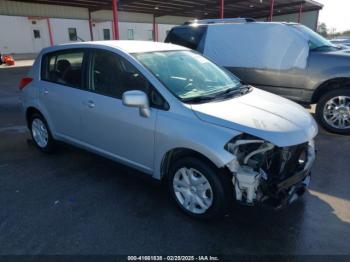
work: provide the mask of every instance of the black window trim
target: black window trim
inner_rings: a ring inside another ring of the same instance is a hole
[[[205,42],[207,37],[208,25],[197,25],[196,27],[189,25],[184,25],[186,26],[181,26],[173,27],[168,33],[164,42],[167,43],[171,43],[179,45],[181,45],[175,42],[171,42],[171,38],[175,31],[179,30],[183,30],[185,29],[189,30],[194,29],[202,29],[203,31],[201,36],[195,49],[189,48],[191,47],[185,46],[185,47],[195,50],[203,54]]]
[[[83,71],[86,71],[85,76],[86,85],[85,91],[104,96],[120,100],[120,101],[123,99],[116,96],[105,94],[91,89],[92,82],[92,61],[94,53],[94,52],[98,51],[107,52],[111,54],[111,55],[115,55],[120,57],[124,59],[128,62],[131,63],[127,59],[120,55],[112,51],[104,49],[94,48],[88,48],[86,56],[87,61],[86,62],[86,69]],[[150,101],[150,107],[153,108],[165,111],[169,111],[170,109],[170,105],[168,102],[147,78],[133,65],[132,65],[149,83],[151,85],[151,89],[157,93],[164,101],[165,106],[162,107],[154,104]],[[149,96],[149,94],[146,95]]]
[[[64,49],[46,53],[42,56],[41,63],[41,68],[40,81],[42,81],[55,84],[77,89],[82,90],[86,90],[87,88],[86,76],[87,74],[87,64],[86,62],[88,58],[87,55],[88,53],[86,48],[82,48],[78,47],[80,48],[74,48]],[[73,52],[77,52],[75,53],[81,52],[83,53],[83,57],[81,71],[81,79],[82,77],[81,86],[79,87],[73,86],[66,84],[60,83],[53,81],[48,80],[43,78],[43,76],[47,73],[49,65],[49,61],[48,58],[52,56],[56,56],[55,61],[55,65],[57,61],[57,56],[64,54],[73,53]]]
[[[108,28],[103,28],[103,36],[104,40],[111,40],[111,30]],[[108,32],[108,39],[106,39],[105,35],[106,37],[106,32]]]
[[[68,29],[68,33],[69,41],[72,41],[73,42],[78,40],[78,36],[77,29],[76,27],[69,27]],[[71,35],[71,32],[69,31],[74,30],[74,36],[72,39]]]

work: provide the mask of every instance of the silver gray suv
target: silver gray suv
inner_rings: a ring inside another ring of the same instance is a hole
[[[236,19],[226,19],[222,20],[210,20],[196,21],[172,28],[167,37],[166,42],[177,44],[196,50],[216,63],[226,68],[235,74],[245,83],[253,85],[266,91],[280,95],[304,105],[317,104],[316,111],[316,118],[321,125],[330,132],[349,135],[350,131],[350,49],[342,48],[337,46],[303,25],[292,23],[275,23],[255,22],[251,20]],[[297,66],[292,62],[296,61]]]
[[[192,216],[203,218],[212,218],[225,214],[230,203],[234,201],[248,205],[271,205],[276,208],[287,205],[303,194],[310,180],[310,172],[315,156],[313,140],[317,133],[317,124],[306,110],[293,102],[250,86],[244,85],[231,73],[217,66],[199,54],[186,48],[169,44],[133,41],[107,41],[63,45],[45,49],[40,53],[28,75],[20,83],[22,105],[31,134],[38,148],[46,153],[52,151],[57,141],[66,142],[137,169],[158,179],[167,181],[171,196],[181,209]]]

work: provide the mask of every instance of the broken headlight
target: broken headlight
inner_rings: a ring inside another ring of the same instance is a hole
[[[225,149],[235,156],[237,163],[241,166],[248,166],[255,170],[255,171],[259,171],[264,161],[265,153],[273,149],[274,145],[264,140],[255,137],[250,135],[243,134],[236,137],[230,141],[226,144]]]
[[[267,179],[267,176],[261,168],[265,160],[266,153],[274,148],[274,145],[264,140],[248,135],[243,134],[232,139],[224,148],[236,157],[227,165],[227,166],[233,174],[232,182],[235,188],[236,199],[241,202],[248,204],[253,204],[254,201],[261,198],[259,195],[259,187],[261,179]]]

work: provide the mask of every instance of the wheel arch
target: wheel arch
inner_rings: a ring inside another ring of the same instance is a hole
[[[34,114],[36,113],[39,114],[44,117],[42,113],[41,114],[40,110],[35,107],[31,106],[27,108],[25,112],[25,115],[27,126],[30,130],[30,117]]]
[[[220,168],[213,161],[203,154],[195,150],[188,148],[182,147],[178,147],[167,151],[164,155],[161,162],[160,171],[160,179],[162,180],[167,177],[170,168],[172,163],[173,163],[174,159],[188,157],[195,157],[201,159],[215,168]]]
[[[348,77],[339,77],[341,78],[336,78],[330,79],[324,82],[317,87],[311,99],[311,103],[317,103],[323,95],[327,93],[328,92],[338,89],[344,88],[345,87],[349,87],[350,90],[350,78]]]
[[[30,129],[30,117],[35,113],[36,113],[42,116],[45,120],[47,124],[51,134],[52,135],[54,139],[58,139],[57,138],[54,131],[52,122],[50,120],[45,113],[45,111],[44,110],[40,110],[37,106],[29,105],[25,110],[25,117],[28,129]]]

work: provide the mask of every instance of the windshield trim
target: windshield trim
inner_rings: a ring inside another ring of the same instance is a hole
[[[182,98],[179,96],[166,85],[163,80],[156,76],[152,71],[147,65],[137,58],[137,55],[141,54],[158,53],[179,52],[189,52],[202,56],[202,54],[194,50],[189,49],[185,50],[180,49],[178,50],[169,50],[151,51],[143,52],[131,53],[134,59],[138,62],[153,76],[174,96],[180,101],[183,103],[187,104],[191,104],[191,99],[200,98],[200,97],[216,96],[221,94],[228,90],[215,92],[212,93],[200,96],[188,98]],[[238,82],[239,83],[236,88],[238,92],[242,86],[242,83],[238,77],[224,67],[218,65],[210,59],[206,57],[203,57],[215,65],[222,70],[227,74],[235,78]],[[210,102],[216,99],[213,97],[213,99],[209,99],[206,101],[202,101],[205,102]],[[232,87],[231,87],[227,89],[232,89]]]

